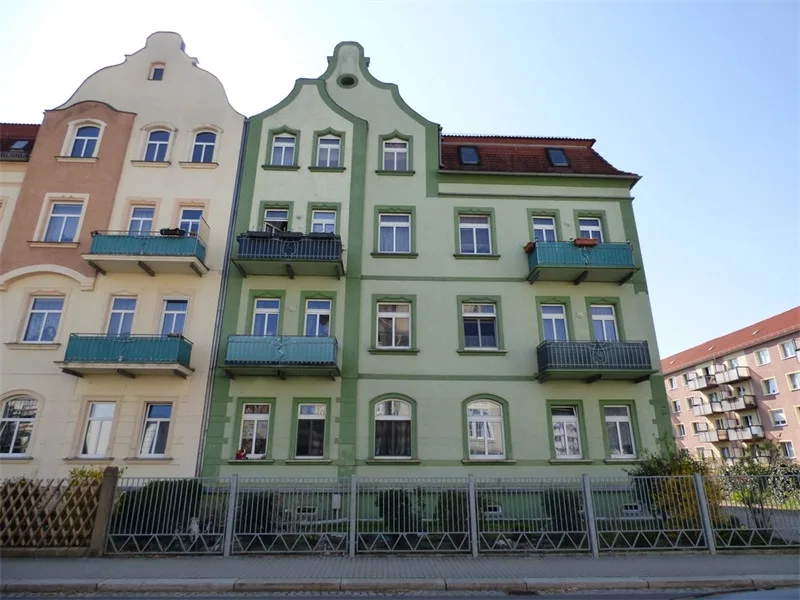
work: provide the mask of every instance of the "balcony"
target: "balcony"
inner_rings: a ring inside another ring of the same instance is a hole
[[[335,377],[341,374],[337,365],[338,349],[336,337],[271,336],[230,335],[228,339],[225,361],[223,368],[226,374],[231,378],[238,376],[277,376],[284,380],[288,376]]]
[[[734,441],[740,441],[759,440],[764,439],[765,435],[763,426],[759,425],[741,427],[731,428],[727,429],[729,440]]]
[[[22,150],[6,150],[4,151],[0,151],[0,161],[17,162],[28,162],[30,158],[30,153],[26,151]]]
[[[644,341],[621,342],[571,341],[545,341],[537,347],[538,372],[536,377],[541,383],[549,379],[560,380],[585,380],[588,384],[601,379],[614,380],[631,380],[637,383],[647,380],[655,371],[652,369],[648,344]]]
[[[757,405],[756,400],[754,395],[748,394],[746,395],[725,397],[721,399],[719,403],[721,407],[720,412],[737,411],[755,409]]]
[[[716,380],[718,384],[732,384],[743,380],[750,379],[751,375],[748,367],[733,367],[720,372],[715,375]]]
[[[158,274],[195,274],[203,277],[209,270],[205,264],[208,227],[202,222],[199,232],[187,234],[181,229],[166,229],[136,233],[125,231],[93,231],[90,252],[81,256],[99,273],[106,274],[110,272],[119,273],[144,272],[152,277]]]
[[[726,429],[714,430],[711,429],[707,430],[701,431],[697,434],[700,442],[710,443],[725,442],[729,441],[728,438],[728,430]]]
[[[545,281],[570,281],[577,285],[584,281],[591,282],[614,282],[622,285],[631,279],[639,269],[635,264],[632,247],[627,243],[600,243],[591,247],[580,247],[569,241],[563,242],[536,242],[533,251],[528,255],[529,267],[528,281],[532,284],[538,280]]]
[[[705,416],[711,414],[715,412],[722,412],[715,409],[715,405],[720,405],[716,402],[714,403],[697,403],[692,405],[692,412],[694,416]]]
[[[117,374],[132,378],[141,375],[174,375],[185,378],[193,373],[190,363],[192,343],[181,335],[124,335],[120,336],[101,334],[70,334],[64,361],[55,361],[65,373],[79,377],[91,374]]]
[[[689,389],[695,391],[707,389],[718,386],[718,384],[715,375],[701,375],[694,378],[688,380],[688,385]]]
[[[340,236],[330,233],[315,233],[305,234],[293,232],[273,232],[249,231],[239,235],[237,239],[239,246],[237,255],[233,262],[243,277],[250,275],[287,275],[292,279],[296,276],[327,276],[339,278],[345,274],[342,259],[343,248]]]

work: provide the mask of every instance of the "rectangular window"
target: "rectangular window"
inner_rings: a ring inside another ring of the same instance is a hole
[[[681,412],[681,405],[679,400],[673,400],[672,402],[673,408],[673,412],[677,414]]]
[[[136,298],[124,297],[113,297],[108,327],[108,335],[122,336],[130,334],[132,330],[132,326],[137,300]]]
[[[762,383],[765,395],[774,395],[778,393],[778,388],[777,383],[775,377],[772,378],[764,379]]]
[[[275,298],[255,299],[252,331],[252,335],[257,336],[274,336],[278,335],[278,330],[280,307],[280,299]]]
[[[83,206],[82,204],[68,203],[54,203],[51,207],[44,236],[44,242],[64,243],[75,242]]]
[[[151,64],[151,68],[149,78],[151,80],[158,81],[162,81],[165,70],[165,66],[161,63],[157,63],[152,65]]]
[[[780,349],[782,356],[784,359],[796,357],[797,351],[793,340],[789,340],[780,344]]]
[[[161,334],[164,335],[183,335],[185,329],[186,319],[188,308],[188,300],[165,300],[163,312]]]
[[[504,443],[503,418],[501,406],[494,402],[486,401],[476,401],[467,406],[468,442],[469,458],[476,460],[488,459],[496,460],[505,458]]]
[[[411,347],[410,339],[411,325],[411,305],[407,303],[392,304],[388,303],[378,303],[377,310],[377,334],[376,347],[388,349],[406,349]]]
[[[314,210],[312,213],[312,217],[311,232],[318,233],[336,233],[336,211],[328,210]]]
[[[496,306],[492,304],[483,304],[463,303],[462,308],[462,314],[464,341],[464,347],[476,349],[486,348],[493,349],[498,348]]]
[[[305,310],[305,336],[322,337],[330,336],[330,325],[332,300],[307,300]]]
[[[295,453],[295,458],[320,458],[324,456],[325,440],[326,404],[299,404],[298,409],[297,433]]]
[[[0,455],[26,455],[37,413],[37,402],[31,398],[23,397],[6,401],[0,414]]]
[[[584,238],[595,239],[603,243],[602,226],[600,218],[593,218],[583,217],[578,219],[579,237]]]
[[[568,341],[568,332],[566,316],[566,307],[563,305],[554,305],[546,304],[541,306],[541,315],[545,340],[550,341]]]
[[[722,447],[720,451],[721,457],[724,459],[730,459],[732,455],[729,447]]]
[[[281,231],[282,232],[288,230],[289,212],[287,209],[266,209],[264,213],[264,231],[269,232]]]
[[[150,207],[133,207],[129,223],[128,233],[131,235],[145,235],[153,231],[154,208]]]
[[[696,450],[697,457],[701,460],[704,460],[706,457],[706,449],[702,447],[697,447]]]
[[[411,253],[411,214],[379,214],[379,251],[382,253]]]
[[[269,431],[270,409],[270,404],[245,404],[243,407],[239,449],[243,451],[246,459],[255,459],[262,458],[266,455]]]
[[[789,385],[791,390],[794,391],[800,390],[800,372],[795,372],[797,373],[792,373],[788,375]]]
[[[673,390],[677,388],[677,383],[675,377],[671,377],[668,379],[670,391],[671,390]]]
[[[703,423],[696,422],[692,422],[692,426],[693,432],[694,434],[698,434],[703,431],[707,431],[707,426]]]
[[[782,427],[787,425],[784,409],[774,409],[769,411],[770,417],[773,425],[777,427]]]
[[[793,447],[793,443],[790,441],[781,441],[780,444],[782,452],[783,457],[792,459],[795,458],[795,452]]]
[[[746,427],[750,427],[758,424],[755,419],[753,415],[745,415],[741,417],[740,418],[741,422],[741,426]]]
[[[393,140],[384,142],[383,147],[383,170],[390,171],[409,171],[408,158],[408,141]]]
[[[625,406],[605,406],[604,413],[610,454],[612,458],[628,458],[635,457],[635,449],[629,407]]]
[[[593,305],[591,308],[591,314],[594,336],[597,341],[614,342],[619,341],[614,305]],[[677,382],[675,384],[677,388]]]
[[[323,137],[318,139],[317,166],[325,168],[336,168],[340,167],[340,154],[341,140],[336,137]]]
[[[682,374],[683,385],[688,385],[689,379],[688,374],[684,373],[685,374]]]
[[[145,419],[143,429],[142,439],[140,447],[140,456],[162,456],[165,454],[170,424],[172,408],[172,404],[148,404],[146,407]]]
[[[115,410],[115,404],[107,402],[97,402],[90,404],[85,433],[80,453],[80,456],[105,457],[108,449]]]
[[[459,146],[458,149],[459,160],[462,165],[479,165],[479,159],[478,148],[474,146]]]
[[[64,298],[46,297],[35,297],[32,301],[23,339],[24,342],[33,343],[50,343],[55,340],[57,333],[64,302]]]
[[[272,157],[271,164],[277,166],[293,166],[294,164],[296,137],[288,135],[277,135],[273,137]]]
[[[715,420],[715,429],[717,430],[721,430],[726,429],[726,423],[725,419],[720,418]]]
[[[557,241],[557,235],[555,217],[532,216],[532,224],[534,241],[539,242],[553,242]]]
[[[762,365],[770,363],[771,361],[769,349],[762,349],[756,352],[756,361],[758,365]]]
[[[676,425],[676,436],[682,438],[686,436],[686,434],[685,425],[681,423],[680,423]]]
[[[579,421],[576,407],[572,406],[553,406],[551,410],[553,442],[557,459],[582,459],[582,453]]]
[[[490,216],[459,215],[460,254],[491,254],[492,250],[491,241]]]
[[[187,232],[187,234],[194,235],[198,233],[203,214],[203,209],[183,208],[180,217],[179,228]]]
[[[731,368],[736,368],[740,366],[740,359],[741,358],[738,357],[730,359],[730,364]]]
[[[565,167],[569,166],[569,162],[566,156],[566,154],[563,148],[546,148],[546,153],[549,161],[552,166],[561,167]]]

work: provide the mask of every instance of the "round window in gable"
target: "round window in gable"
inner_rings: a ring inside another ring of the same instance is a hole
[[[338,78],[337,82],[340,87],[347,88],[352,88],[356,86],[358,82],[357,78],[353,75],[349,74],[344,74]]]

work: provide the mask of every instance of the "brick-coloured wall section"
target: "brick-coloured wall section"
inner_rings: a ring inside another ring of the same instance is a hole
[[[69,268],[88,276],[94,275],[94,270],[81,258],[81,254],[88,252],[91,244],[90,231],[108,229],[110,218],[135,117],[134,113],[118,111],[101,102],[81,102],[65,109],[46,111],[28,167],[0,258],[0,275],[22,267],[40,264],[53,264]],[[78,237],[78,247],[31,247],[47,193],[89,194],[89,202]],[[96,162],[59,162],[56,157],[61,155],[70,122],[85,119],[99,120],[106,124],[98,150]]]

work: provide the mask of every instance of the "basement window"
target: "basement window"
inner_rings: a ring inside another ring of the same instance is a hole
[[[460,163],[463,165],[479,165],[479,160],[478,149],[473,146],[459,146],[458,149]]]
[[[569,166],[569,162],[566,156],[565,151],[561,148],[547,148],[546,151],[548,159],[552,166],[559,167],[565,167]]]

